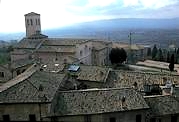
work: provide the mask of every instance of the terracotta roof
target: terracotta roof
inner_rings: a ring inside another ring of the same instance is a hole
[[[113,42],[113,46],[111,47],[116,48],[121,48],[129,50],[131,47],[131,50],[137,50],[144,49],[144,46],[142,45],[136,44],[132,44],[130,48],[130,45],[126,43],[117,43]]]
[[[14,48],[18,48],[29,49],[35,49],[46,39],[33,39],[23,38],[18,44],[14,46]]]
[[[51,102],[54,96],[62,81],[65,76],[64,74],[49,73],[49,72],[38,71],[34,73],[31,76],[12,86],[0,93],[0,103],[17,103],[34,102]]]
[[[52,110],[56,116],[73,115],[93,114],[105,113],[110,112],[114,112],[127,111],[134,110],[145,109],[149,108],[142,96],[142,95],[135,91],[135,90],[127,88],[123,88],[125,89],[93,89],[81,90],[67,91],[65,92],[59,91],[57,97],[56,103],[52,109]]]
[[[48,38],[48,40],[47,40],[42,44],[45,45],[51,46],[49,45],[53,46],[57,46],[62,45],[63,46],[64,45],[68,46],[67,45],[75,46],[77,44],[83,43],[88,41],[90,40],[84,39],[79,39],[65,38]]]
[[[34,60],[26,59],[22,59],[15,61],[11,62],[11,68],[14,69],[25,66],[30,65],[32,65],[34,62]]]
[[[42,67],[43,71],[47,72],[51,72],[56,73],[63,71],[65,67],[65,65],[63,64],[55,63],[55,61],[52,65],[52,62],[50,65],[50,63],[46,65],[43,65]]]
[[[32,65],[32,66],[27,69],[27,70],[16,77],[5,83],[0,86],[0,92],[4,91],[5,90],[6,90],[14,85],[15,85],[21,82],[29,77],[35,72],[36,72],[37,68],[33,66],[35,66],[36,65]]]
[[[68,47],[70,46],[42,46],[36,51],[39,52],[56,52],[61,53],[59,52],[66,53],[64,52],[71,53],[75,53],[75,47],[73,46]]]
[[[177,101],[177,100],[174,96],[170,96],[168,95],[166,96],[149,96],[145,97],[145,99],[150,108],[151,108],[150,111],[151,116],[159,116],[168,115],[175,114],[179,114],[179,101]]]
[[[99,41],[92,41],[92,45],[93,49],[98,50],[104,49],[104,48],[108,47],[108,43],[109,44],[112,42]]]
[[[174,80],[178,79],[178,78],[177,74],[176,76],[174,75],[170,76],[170,74],[166,73],[164,73],[160,74],[162,73],[152,72],[142,72],[132,71],[116,70],[112,70],[114,71],[110,71],[107,81],[105,85],[105,87],[115,88],[132,87],[133,87],[135,82],[137,83],[137,86],[138,90],[142,90],[142,91],[144,90],[144,86],[145,84],[149,85],[156,84],[163,84],[163,77],[167,77],[168,80]]]
[[[79,73],[77,79],[81,81],[87,81],[102,82],[106,82],[106,80],[108,76],[110,69],[111,68],[106,68],[98,66],[85,66],[81,65],[80,68]]]
[[[23,16],[28,16],[37,15],[41,15],[34,12],[31,12],[26,14]]]

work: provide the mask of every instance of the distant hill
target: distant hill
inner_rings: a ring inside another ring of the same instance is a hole
[[[116,41],[121,40],[128,40],[128,34],[131,32],[135,32],[134,36],[133,37],[133,42],[138,43],[153,43],[152,41],[156,42],[156,40],[160,42],[157,43],[160,43],[162,41],[166,42],[170,40],[179,40],[179,18],[169,19],[136,19],[131,18],[127,19],[119,19],[103,20],[88,22],[81,23],[61,28],[57,28],[48,30],[44,30],[43,33],[44,34],[48,35],[50,37],[84,37],[99,38],[108,39]],[[18,40],[25,36],[25,33],[16,33],[14,34],[4,35],[0,34],[0,40],[12,40],[16,39]]]

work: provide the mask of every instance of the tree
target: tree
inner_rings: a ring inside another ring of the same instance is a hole
[[[126,51],[122,48],[121,49],[117,48],[113,48],[110,53],[109,56],[111,63],[114,64],[122,63],[126,60],[127,56],[127,55]]]
[[[170,71],[174,71],[174,55],[173,53],[170,60],[169,69]]]
[[[159,53],[158,56],[159,61],[164,61],[164,58],[162,49],[160,48],[158,52]]]
[[[155,60],[158,50],[156,44],[155,44],[152,51],[152,59]]]
[[[168,50],[167,55],[167,61],[169,64],[170,60],[170,54]]]
[[[152,50],[151,52],[151,48],[148,48],[147,51],[147,56],[151,56]]]

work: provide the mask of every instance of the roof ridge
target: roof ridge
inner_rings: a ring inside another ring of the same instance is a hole
[[[125,87],[121,88],[100,88],[102,89],[96,88],[88,89],[76,90],[62,91],[58,91],[61,93],[69,93],[82,92],[88,92],[101,91],[105,91],[118,90],[122,90],[126,89],[130,90],[131,89],[132,90],[134,88],[128,87]]]
[[[36,64],[33,65],[26,70],[26,71],[14,78],[5,83],[0,86],[0,92],[1,92],[8,89],[9,88],[21,82],[30,77],[33,73],[37,71],[37,68],[34,68],[34,65]]]

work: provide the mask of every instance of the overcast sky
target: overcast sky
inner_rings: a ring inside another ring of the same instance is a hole
[[[35,12],[41,14],[41,20],[42,30],[46,29],[60,27],[69,25],[74,23],[88,21],[98,20],[102,19],[121,18],[175,18],[179,17],[179,0],[0,0],[0,32],[25,32],[25,28],[24,15],[30,12]]]

